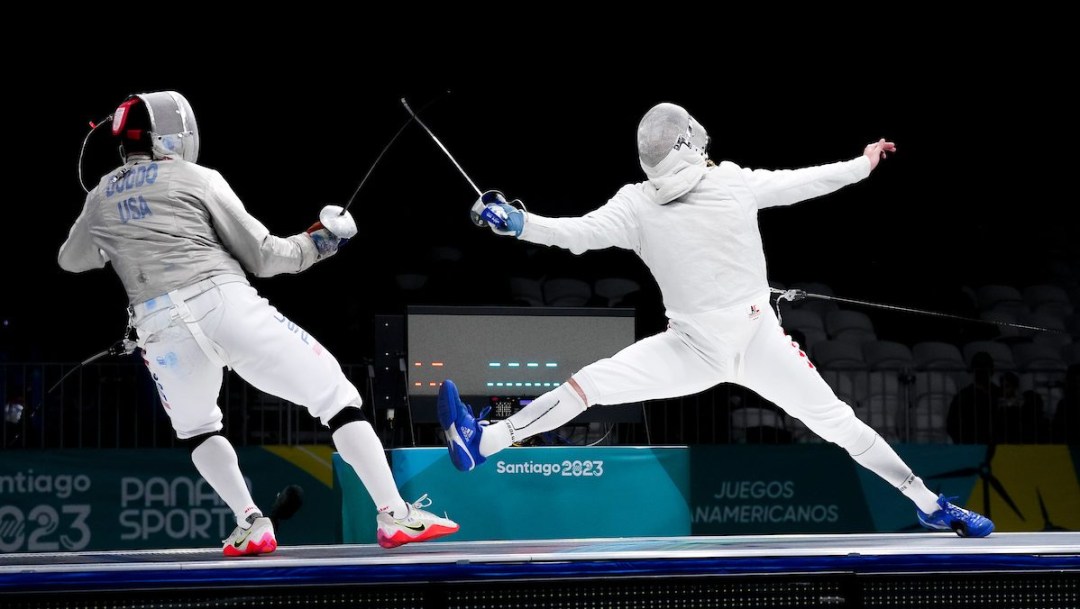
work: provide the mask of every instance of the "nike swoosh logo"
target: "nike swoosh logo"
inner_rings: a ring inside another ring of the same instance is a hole
[[[249,529],[245,531],[243,536],[233,543],[234,547],[239,549],[245,540],[246,541],[250,536],[253,529]]]
[[[422,522],[419,526],[410,526],[404,523],[398,523],[403,527],[407,529],[419,532],[425,531],[426,527]]]

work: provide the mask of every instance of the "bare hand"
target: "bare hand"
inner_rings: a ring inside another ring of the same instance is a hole
[[[864,155],[868,157],[870,162],[871,172],[875,169],[881,159],[886,158],[887,153],[892,153],[896,151],[896,146],[894,142],[887,141],[883,138],[877,142],[867,145],[864,151]]]

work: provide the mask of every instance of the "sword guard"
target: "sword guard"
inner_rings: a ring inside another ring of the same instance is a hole
[[[777,300],[781,301],[785,300],[793,302],[807,298],[807,293],[801,289],[788,289],[778,293]]]

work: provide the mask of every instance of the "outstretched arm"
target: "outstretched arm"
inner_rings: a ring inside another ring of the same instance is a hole
[[[792,204],[827,194],[866,178],[886,154],[896,151],[896,147],[894,143],[882,139],[865,147],[863,155],[852,160],[794,170],[779,170],[775,171],[742,169],[742,175],[747,185],[754,194],[759,208]]]
[[[224,245],[241,263],[247,270],[260,277],[268,277],[283,273],[296,273],[304,270],[336,251],[336,242],[330,247],[322,237],[325,230],[314,226],[311,233],[305,232],[285,238],[275,236],[258,220],[246,211],[242,203],[228,184],[219,174],[215,174],[209,186],[204,200],[215,230]]]
[[[506,209],[507,214],[523,214],[510,222],[510,226],[521,226],[520,232],[494,229],[501,234],[517,234],[519,239],[543,245],[562,247],[576,254],[591,250],[617,247],[636,250],[638,246],[638,234],[629,198],[621,191],[603,206],[580,217],[562,218],[552,218],[518,210]]]

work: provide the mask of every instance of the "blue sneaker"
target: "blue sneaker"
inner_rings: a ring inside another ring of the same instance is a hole
[[[452,463],[461,471],[470,471],[487,459],[479,453],[480,439],[484,430],[474,416],[471,407],[461,401],[457,388],[451,380],[445,380],[440,387],[437,402],[439,420],[444,432]]]
[[[917,516],[919,521],[924,527],[935,530],[952,530],[962,537],[986,537],[995,529],[992,521],[981,515],[959,507],[949,502],[959,498],[940,495],[937,501],[940,508],[929,515],[917,509]]]

